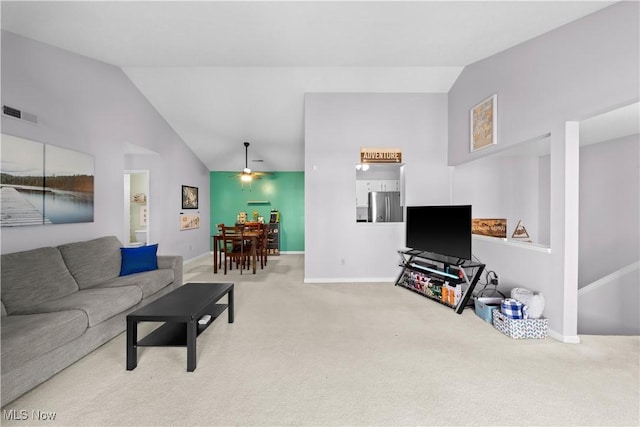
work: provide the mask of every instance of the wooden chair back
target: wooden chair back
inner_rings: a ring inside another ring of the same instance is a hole
[[[236,266],[239,266],[241,274],[242,274],[243,265],[245,260],[245,248],[244,227],[240,226],[230,226],[222,225],[222,238],[224,249],[224,263],[225,261],[224,273],[227,274],[227,258],[229,258],[229,266],[230,270],[234,259],[236,262]]]

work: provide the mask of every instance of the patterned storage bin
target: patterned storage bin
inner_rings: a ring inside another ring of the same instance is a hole
[[[496,329],[506,335],[514,339],[528,339],[526,338],[541,339],[546,338],[548,331],[548,320],[543,318],[537,319],[510,319],[501,313],[500,310],[494,309],[493,312],[493,324]]]

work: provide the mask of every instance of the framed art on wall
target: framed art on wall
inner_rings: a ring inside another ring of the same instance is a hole
[[[200,218],[199,214],[182,214],[180,217],[180,230],[182,231],[187,230],[196,229],[200,227]]]
[[[474,106],[470,111],[470,150],[471,152],[497,144],[497,95],[493,95]]]
[[[7,227],[94,222],[94,157],[88,154],[44,143],[33,141],[2,133],[0,162],[2,203],[0,211],[0,227]]]
[[[198,188],[184,185],[182,187],[182,209],[198,209]]]

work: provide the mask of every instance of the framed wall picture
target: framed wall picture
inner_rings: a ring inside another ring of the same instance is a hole
[[[94,222],[94,157],[88,154],[48,144],[29,140],[3,133],[0,137],[1,142],[0,169],[1,174],[2,200],[0,211],[0,227],[6,227],[78,223]]]
[[[181,214],[180,217],[180,230],[182,231],[187,230],[196,229],[200,227],[200,218],[199,214]]]
[[[474,106],[470,111],[470,150],[471,152],[497,144],[497,95],[493,95]]]
[[[184,185],[182,187],[182,209],[198,209],[198,188]]]

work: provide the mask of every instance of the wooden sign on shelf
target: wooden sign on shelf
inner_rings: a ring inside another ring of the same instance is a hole
[[[521,239],[524,241],[531,242],[530,237],[528,233],[521,220],[519,220],[515,228],[511,237],[515,239]]]
[[[487,236],[501,238],[506,238],[507,226],[507,220],[503,218],[504,219],[495,219],[477,218],[473,218],[472,221],[472,233],[474,234]]]

